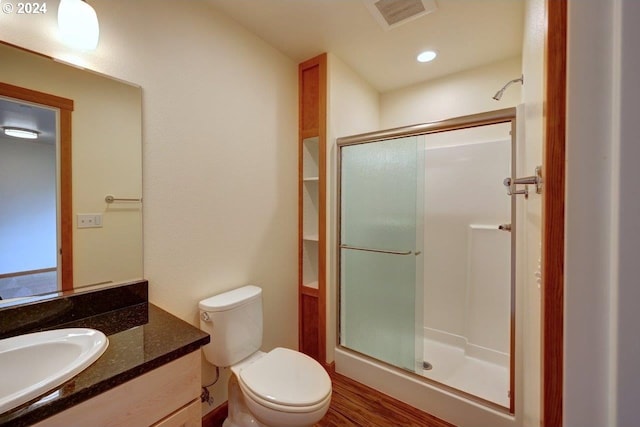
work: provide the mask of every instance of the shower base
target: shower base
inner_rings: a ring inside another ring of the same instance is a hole
[[[504,407],[509,407],[509,365],[503,365],[482,360],[465,354],[464,348],[434,340],[429,338],[424,338],[424,361],[430,364],[433,368],[423,370],[421,374],[425,377],[459,390],[476,396]]]
[[[457,393],[453,393],[435,383],[423,379],[402,369],[394,368],[376,360],[338,346],[335,350],[335,366],[336,372],[377,390],[394,398],[455,425],[474,427],[516,427],[524,425],[521,420],[494,405],[483,405],[474,400]]]

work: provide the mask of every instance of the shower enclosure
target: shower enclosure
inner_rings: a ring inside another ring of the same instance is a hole
[[[417,376],[450,392],[513,413],[514,392],[514,327],[515,205],[510,178],[515,175],[515,109],[507,109],[460,118],[338,139],[338,252],[339,344],[342,348]]]

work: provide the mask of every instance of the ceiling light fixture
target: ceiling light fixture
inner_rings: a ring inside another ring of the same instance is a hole
[[[98,44],[99,36],[99,24],[95,10],[84,0],[61,0],[58,9],[58,26],[61,38],[64,43],[71,47],[82,50],[95,50]]]
[[[17,138],[28,139],[38,139],[40,132],[28,129],[13,127],[2,127],[5,135]]]
[[[429,62],[435,59],[437,55],[438,54],[434,51],[429,50],[427,51],[421,52],[416,58],[418,62],[423,62],[421,63]]]

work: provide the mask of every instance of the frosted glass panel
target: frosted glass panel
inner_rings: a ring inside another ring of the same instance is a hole
[[[400,251],[413,250],[415,246],[416,202],[416,190],[417,184],[416,173],[416,154],[417,136],[399,139],[344,147],[341,149],[342,157],[341,196],[342,244]]]
[[[384,254],[353,250],[341,250],[342,312],[342,324],[341,345],[399,367],[413,371],[415,366],[415,260],[414,254],[406,256]]]
[[[409,137],[400,139],[341,147],[341,345],[399,367],[414,371],[416,360],[415,308],[416,284],[416,241],[417,137]],[[409,254],[391,254],[374,252],[370,250],[400,252]]]

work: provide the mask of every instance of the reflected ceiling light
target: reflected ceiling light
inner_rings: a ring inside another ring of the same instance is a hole
[[[71,47],[82,50],[95,50],[98,44],[99,36],[99,26],[97,16],[95,10],[87,3],[83,0],[61,0],[58,10],[58,26],[61,38],[64,43]]]
[[[27,139],[37,139],[40,133],[40,132],[28,129],[13,127],[2,127],[5,135],[18,138]]]
[[[434,51],[429,50],[427,51],[421,52],[416,58],[418,62],[429,62],[435,59],[437,55],[438,54]]]

